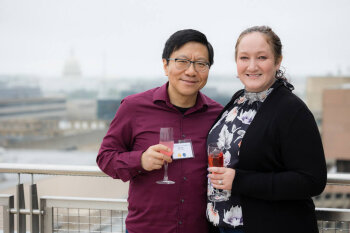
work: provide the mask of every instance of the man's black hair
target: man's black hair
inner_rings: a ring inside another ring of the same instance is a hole
[[[170,36],[170,38],[166,41],[165,46],[163,50],[162,58],[167,60],[173,52],[179,49],[185,44],[189,42],[197,42],[202,44],[207,47],[208,51],[209,60],[210,66],[214,63],[213,56],[214,58],[214,53],[212,45],[209,43],[205,35],[202,33],[196,30],[192,29],[184,29],[186,30],[181,30],[176,32]]]

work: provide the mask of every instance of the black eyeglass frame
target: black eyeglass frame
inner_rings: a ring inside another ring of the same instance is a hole
[[[177,58],[169,58],[165,60],[170,61],[170,60],[175,61],[175,65],[178,60],[182,61],[186,61],[190,63],[189,64],[186,69],[182,69],[184,70],[188,69],[191,65],[192,64],[194,65],[194,69],[198,72],[204,72],[210,69],[210,64],[209,62],[197,61],[192,61],[187,59]],[[196,67],[196,63],[197,65],[198,63],[202,63],[206,64],[207,69],[206,69],[202,71],[198,71]]]

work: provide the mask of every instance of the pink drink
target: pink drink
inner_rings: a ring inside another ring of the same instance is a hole
[[[168,156],[171,156],[173,152],[174,142],[175,141],[168,141],[164,142],[158,142],[161,144],[166,146],[172,150],[169,152],[161,150],[160,152]]]
[[[223,167],[223,152],[219,152],[221,153],[213,154],[209,154],[208,159],[209,167]]]

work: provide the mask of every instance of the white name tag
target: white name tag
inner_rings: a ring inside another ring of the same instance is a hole
[[[174,145],[172,158],[175,160],[177,159],[181,159],[194,158],[194,155],[191,141],[187,141],[183,142],[175,143]]]

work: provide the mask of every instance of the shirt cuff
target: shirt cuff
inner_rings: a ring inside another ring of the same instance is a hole
[[[144,152],[145,151],[134,151],[130,153],[129,158],[130,169],[130,173],[131,177],[134,177],[145,172],[146,172],[146,170],[142,168],[141,161],[141,157]]]

